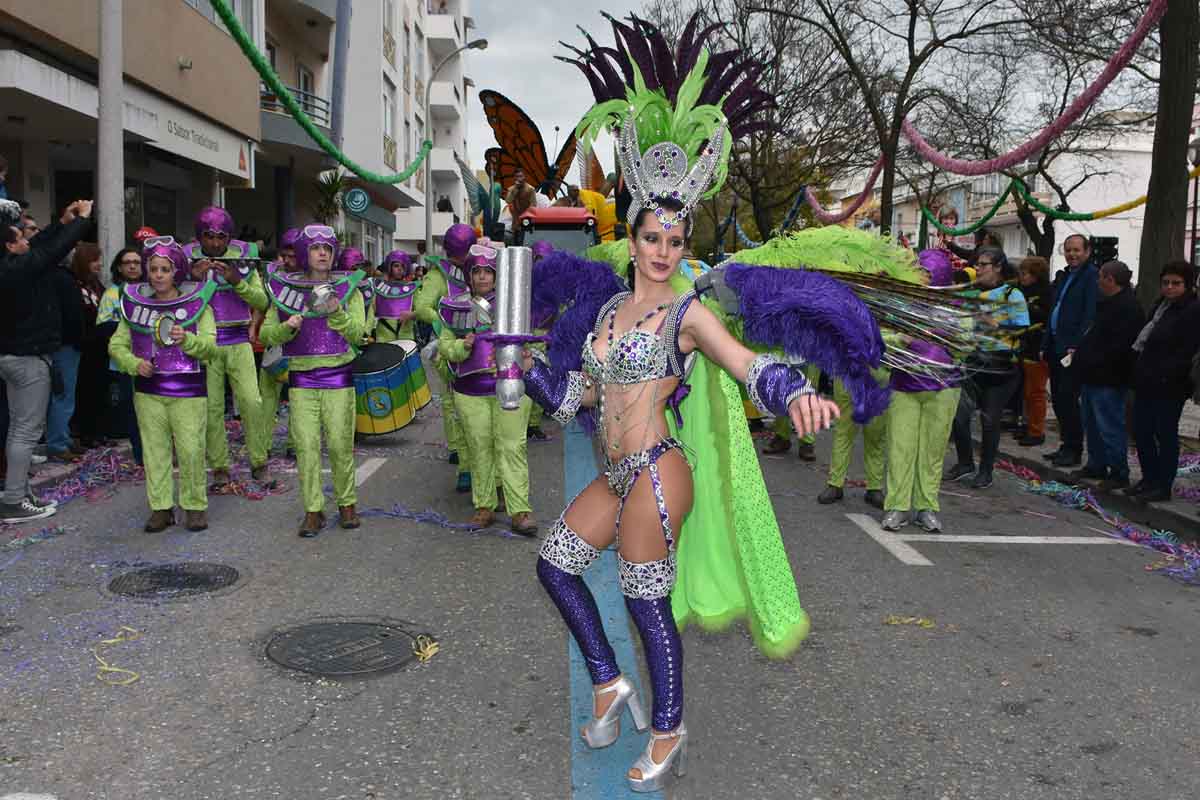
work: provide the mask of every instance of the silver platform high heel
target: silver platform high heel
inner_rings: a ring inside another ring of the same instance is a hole
[[[593,749],[604,748],[614,743],[620,736],[620,722],[624,708],[628,707],[638,731],[645,731],[649,726],[649,719],[639,700],[634,684],[623,675],[607,687],[594,689],[594,696],[612,693],[616,693],[616,697],[601,717],[592,719],[580,729],[582,737],[587,745]]]
[[[675,731],[667,733],[652,732],[650,740],[644,752],[630,768],[640,770],[642,778],[636,779],[627,776],[632,791],[642,793],[661,790],[665,784],[668,771],[673,769],[676,778],[682,778],[685,773],[687,734],[685,726],[681,724]],[[653,759],[653,747],[657,740],[675,739],[675,745],[662,762],[656,763]]]

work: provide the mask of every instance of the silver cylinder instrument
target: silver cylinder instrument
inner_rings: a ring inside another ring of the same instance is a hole
[[[497,284],[494,332],[500,335],[531,336],[531,297],[533,258],[532,250],[527,247],[507,247],[500,250],[497,267]],[[496,387],[497,398],[502,409],[516,410],[526,392],[520,366],[523,344],[506,344],[496,349],[497,382]]]

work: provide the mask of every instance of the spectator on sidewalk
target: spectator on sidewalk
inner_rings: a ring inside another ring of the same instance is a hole
[[[1080,465],[1084,437],[1080,406],[1080,386],[1077,374],[1069,358],[1093,322],[1098,291],[1098,270],[1092,259],[1091,242],[1078,233],[1064,239],[1063,251],[1067,264],[1056,276],[1053,285],[1054,294],[1044,346],[1045,359],[1050,367],[1051,399],[1058,423],[1060,442],[1059,450],[1044,455],[1054,466],[1063,467]]]
[[[1190,373],[1193,359],[1200,347],[1200,303],[1196,297],[1194,268],[1187,261],[1173,261],[1165,265],[1160,276],[1160,297],[1133,345],[1137,357],[1134,373],[1135,398],[1133,419],[1136,445],[1143,479],[1126,493],[1143,502],[1164,502],[1170,500],[1179,460],[1178,427],[1184,404],[1192,392]]]
[[[98,335],[107,343],[116,331],[120,318],[120,293],[124,284],[141,282],[144,277],[140,250],[132,248],[123,248],[114,258],[110,267],[111,284],[101,297],[96,319]],[[116,405],[113,409],[108,433],[129,437],[134,460],[140,467],[143,462],[140,434],[133,403],[134,386],[132,377],[121,372],[115,361],[110,357],[107,363],[110,381],[118,386]]]
[[[0,258],[0,376],[6,384],[9,415],[9,427],[6,442],[7,468],[4,493],[0,503],[0,522],[15,524],[46,517],[55,512],[55,505],[44,505],[33,496],[29,486],[28,473],[32,453],[45,426],[47,405],[51,388],[49,357],[60,345],[61,321],[57,295],[52,278],[57,266],[90,227],[92,201],[76,201],[67,207],[59,222],[50,226],[31,241],[25,240],[15,223],[20,216],[0,208],[2,254]]]
[[[1018,386],[1019,379],[1015,348],[1019,336],[1029,324],[1027,304],[1020,288],[1003,284],[1003,277],[1008,271],[1008,261],[1003,251],[995,248],[981,248],[977,255],[976,265],[980,300],[991,304],[991,309],[982,320],[992,328],[991,335],[982,340],[975,357],[975,371],[970,380],[972,387],[964,387],[953,425],[953,437],[957,453],[957,464],[946,473],[945,480],[955,481],[972,478],[971,488],[986,489],[993,484],[993,470],[1000,439],[1000,416]],[[981,420],[981,451],[978,470],[975,466],[971,431],[971,419],[977,407]]]
[[[1019,283],[1027,303],[1030,319],[1030,327],[1022,337],[1021,346],[1021,365],[1023,373],[1023,405],[1026,427],[1018,441],[1024,447],[1039,446],[1044,443],[1048,392],[1049,366],[1043,358],[1043,342],[1050,312],[1051,292],[1048,260],[1042,257],[1032,256],[1022,260],[1019,269]]]
[[[58,298],[60,326],[59,346],[52,354],[51,367],[54,380],[53,389],[49,402],[46,427],[46,455],[51,462],[70,463],[77,461],[86,451],[74,443],[71,436],[70,423],[76,407],[76,393],[84,326],[84,311],[82,298],[70,266],[62,266],[52,270],[51,279]],[[78,243],[76,249],[86,251],[90,243]]]
[[[1101,479],[1100,490],[1109,492],[1129,485],[1128,449],[1126,427],[1126,396],[1132,384],[1135,355],[1132,347],[1146,320],[1131,287],[1132,271],[1121,261],[1109,261],[1100,267],[1098,280],[1099,296],[1095,319],[1076,350],[1073,360],[1081,385],[1081,406],[1087,446],[1087,462],[1083,469],[1073,473],[1072,477]]]
[[[107,425],[109,417],[108,337],[98,330],[97,321],[100,300],[106,290],[99,276],[103,266],[99,247],[91,243],[80,243],[76,248],[72,260],[72,270],[82,303],[82,332],[80,350],[80,361],[77,380],[74,424],[82,449],[89,449],[103,445],[108,434]]]

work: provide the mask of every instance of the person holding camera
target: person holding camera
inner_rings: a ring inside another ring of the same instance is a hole
[[[28,475],[33,450],[44,430],[48,402],[52,387],[50,359],[61,343],[61,318],[58,295],[53,282],[55,268],[91,228],[92,202],[79,199],[68,206],[59,220],[28,240],[17,226],[20,216],[19,205],[10,201],[0,202],[0,243],[4,244],[0,260],[0,377],[5,382],[10,420],[6,444],[7,471],[4,493],[0,501],[0,522],[13,525],[55,514],[56,506],[43,504],[32,495]]]

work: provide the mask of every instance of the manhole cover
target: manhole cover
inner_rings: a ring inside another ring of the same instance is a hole
[[[176,599],[223,590],[235,584],[240,576],[239,571],[232,566],[202,562],[184,562],[142,568],[119,575],[108,584],[108,589],[112,594],[135,599]]]
[[[280,633],[272,638],[266,648],[267,657],[281,666],[327,677],[344,677],[391,670],[402,666],[415,658],[413,647],[416,635],[398,626],[378,623],[342,621],[304,624]]]

